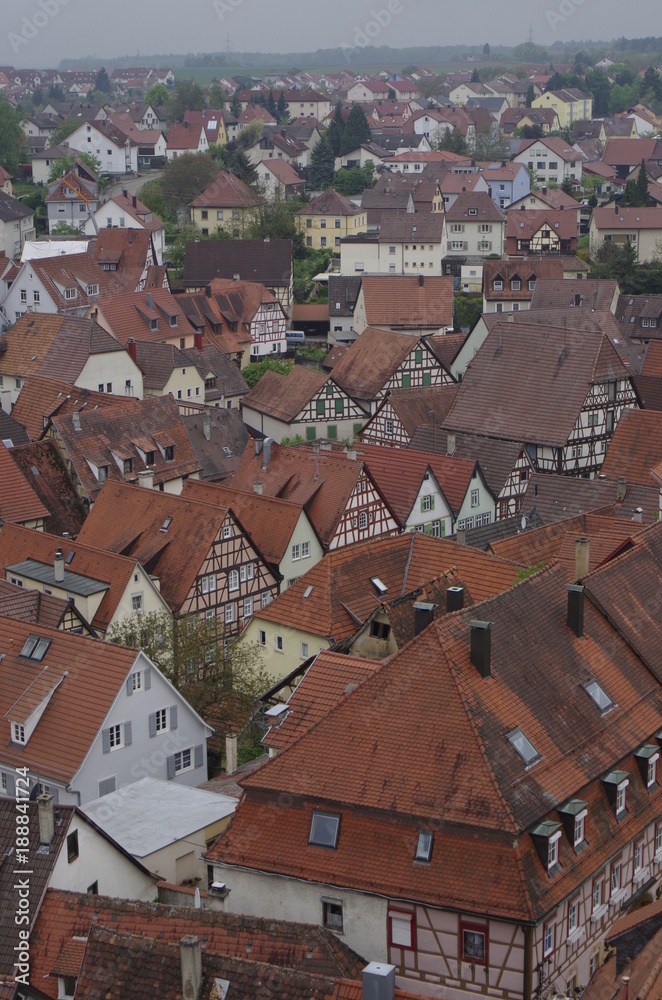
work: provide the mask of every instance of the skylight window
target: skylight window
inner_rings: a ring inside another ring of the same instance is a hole
[[[309,844],[336,849],[338,840],[340,821],[340,815],[316,810],[312,814],[309,838]]]
[[[584,689],[591,698],[603,715],[609,712],[614,706],[613,702],[606,693],[597,681],[593,679],[584,685]]]
[[[313,590],[313,585],[308,585],[303,595],[305,599],[309,598]]]
[[[167,517],[164,522],[160,529],[161,532],[167,532],[169,527],[172,522],[172,517]]]
[[[426,830],[420,830],[418,836],[415,858],[415,860],[420,861],[429,862],[431,858],[434,836],[433,832]]]
[[[370,578],[370,581],[380,595],[386,594],[388,588],[378,577]]]
[[[38,662],[42,661],[46,652],[50,645],[50,640],[38,636],[30,635],[26,641],[21,651],[20,656],[27,658],[32,659]]]
[[[543,758],[519,727],[506,735],[506,737],[511,745],[517,752],[527,767],[531,766]]]

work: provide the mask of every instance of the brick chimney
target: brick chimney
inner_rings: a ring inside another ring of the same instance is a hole
[[[197,330],[194,334],[194,347],[201,353],[203,349],[203,334]]]
[[[137,347],[136,342],[134,338],[129,338],[127,345],[128,352],[133,361],[137,363]]]

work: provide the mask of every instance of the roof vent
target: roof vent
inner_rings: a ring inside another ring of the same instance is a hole
[[[62,583],[64,580],[64,560],[62,550],[59,546],[55,552],[54,561],[54,579],[56,583]]]
[[[491,675],[491,623],[482,621],[473,620],[469,623],[471,631],[471,651],[470,656],[472,664],[484,679]]]

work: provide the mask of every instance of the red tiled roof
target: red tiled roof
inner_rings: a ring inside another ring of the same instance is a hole
[[[0,440],[0,519],[7,523],[20,524],[48,517],[49,512],[32,488],[21,471],[12,458],[12,453]]]
[[[243,399],[241,407],[250,408],[278,420],[289,423],[305,408],[312,398],[320,392],[329,379],[327,372],[319,372],[301,365],[295,365],[286,376],[267,370],[257,383]]]
[[[189,203],[189,208],[243,208],[255,206],[259,203],[256,194],[243,183],[240,179],[230,172],[223,171],[199,196]]]
[[[141,227],[151,232],[155,232],[164,229],[166,224],[135,196],[129,196],[123,192],[122,194],[114,196],[111,200],[121,209],[127,213],[135,221],[140,223]],[[142,135],[142,132],[137,131],[136,135]]]
[[[617,214],[612,207],[594,208],[592,218],[592,224],[597,230],[621,229],[630,231],[641,229],[662,230],[662,206],[641,208],[625,206],[618,206]],[[636,140],[625,140],[630,143]]]
[[[368,326],[419,329],[438,329],[452,325],[453,303],[453,278],[445,276],[424,278],[394,275],[372,276],[363,277],[362,288]]]
[[[577,219],[575,213],[558,210],[545,210],[513,209],[507,212],[506,237],[513,239],[530,239],[545,225],[562,240],[570,240],[577,237]]]
[[[172,124],[169,129],[167,138],[169,150],[198,150],[204,128],[201,124],[197,125]]]
[[[113,277],[103,271],[88,252],[31,260],[23,264],[23,268],[31,268],[42,283],[59,310],[64,312],[93,305],[100,296],[112,294],[114,289]],[[97,286],[99,290],[95,295],[87,295],[87,286]],[[76,294],[75,298],[66,298],[65,289],[75,289]]]
[[[14,418],[24,425],[33,442],[40,438],[50,418],[57,414],[70,413],[86,404],[88,409],[112,408],[124,406],[125,397],[80,388],[55,378],[34,374],[26,378],[12,411]]]
[[[613,435],[601,471],[608,480],[616,480],[623,476],[629,484],[635,483],[645,486],[651,486],[653,482],[650,472],[662,461],[662,413],[654,410],[633,410],[622,413]]]

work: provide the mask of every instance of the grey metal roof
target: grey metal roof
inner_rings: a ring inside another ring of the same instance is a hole
[[[40,583],[58,588],[85,597],[108,590],[110,587],[109,583],[100,581],[71,572],[65,568],[63,582],[56,582],[53,565],[44,564],[32,559],[28,559],[19,563],[6,567],[6,570],[18,576],[23,576]]]

